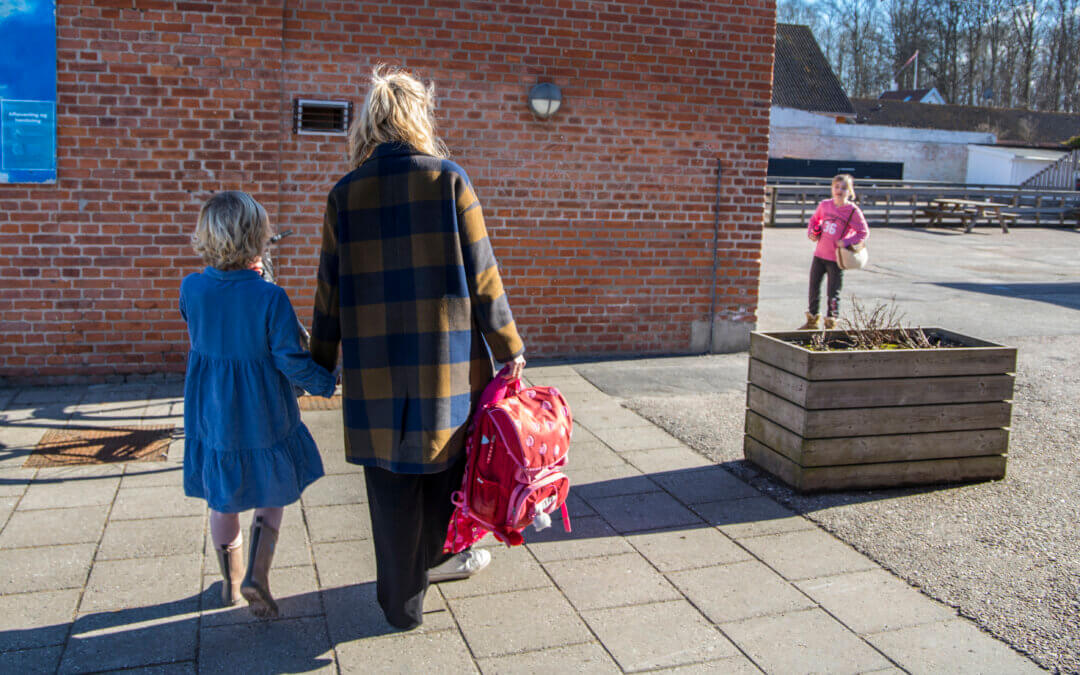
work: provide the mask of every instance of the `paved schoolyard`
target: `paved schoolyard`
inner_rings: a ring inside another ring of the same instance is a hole
[[[580,377],[587,365],[526,369],[533,381],[560,386],[571,402],[577,422],[571,460],[573,534],[563,533],[558,523],[515,550],[495,545],[493,566],[473,579],[439,585],[430,595],[423,628],[409,633],[396,632],[384,623],[374,601],[374,571],[362,476],[343,460],[339,411],[308,411],[303,415],[321,447],[328,474],[287,511],[271,581],[284,615],[275,621],[255,621],[245,609],[218,609],[217,563],[210,549],[205,506],[181,495],[182,440],[173,441],[167,460],[78,468],[22,469],[27,454],[49,427],[182,424],[179,385],[159,384],[0,390],[0,672],[94,672],[150,666],[158,673],[261,672],[624,672],[648,670],[695,673],[1030,672],[1037,666],[945,605],[932,600],[832,535],[717,465]]]

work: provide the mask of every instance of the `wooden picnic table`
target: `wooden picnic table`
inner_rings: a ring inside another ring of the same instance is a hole
[[[995,221],[1001,226],[1004,233],[1009,233],[1008,222],[1017,218],[1016,214],[1003,211],[1010,205],[986,201],[979,201],[964,199],[938,198],[931,200],[929,207],[923,209],[929,218],[928,225],[941,224],[943,219],[949,217],[957,217],[965,228],[964,233],[971,232],[977,220],[984,219],[991,224]]]

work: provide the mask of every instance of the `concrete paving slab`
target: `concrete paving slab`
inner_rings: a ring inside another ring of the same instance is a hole
[[[664,675],[692,675],[710,674],[725,675],[760,675],[762,671],[751,661],[744,656],[741,655],[718,660],[663,669]]]
[[[578,405],[574,399],[570,401],[575,423],[583,426],[593,433],[598,433],[603,430],[655,428],[648,420],[614,403],[605,397],[602,403],[595,403],[591,405]]]
[[[197,664],[194,660],[185,662],[177,663],[163,664],[130,669],[102,671],[101,675],[197,675]]]
[[[726,635],[757,663],[766,673],[861,673],[888,668],[892,665],[886,658],[820,609],[750,619],[720,626]]]
[[[337,673],[337,668],[325,624],[321,618],[303,618],[204,628],[199,633],[199,674],[220,673],[224,675],[234,675],[238,673],[267,673],[298,672]]]
[[[340,542],[313,544],[313,551],[320,582],[322,588],[338,587],[373,582],[376,578],[376,565],[372,543],[366,539]]]
[[[574,521],[578,518],[593,516],[597,515],[595,510],[583,499],[577,494],[572,483],[570,492],[565,503],[569,515]]]
[[[955,610],[926,596],[900,579],[881,569],[865,571],[797,582],[796,586],[856,633],[863,634],[879,632],[928,623],[934,623],[956,618]]]
[[[713,466],[712,462],[683,444],[674,447],[625,452],[621,454],[626,460],[646,474],[653,474],[674,471],[695,469]]]
[[[544,566],[570,602],[580,610],[598,609],[679,599],[679,592],[638,553],[593,558],[546,562]]]
[[[590,502],[595,499],[613,496],[661,491],[660,487],[637,469],[628,464],[606,467],[574,469],[570,475],[574,494]]]
[[[490,549],[492,554],[492,562],[487,568],[471,578],[438,584],[440,591],[448,600],[459,598],[493,594],[509,591],[552,587],[552,582],[543,569],[535,560],[527,547],[522,546],[513,548],[499,547]]]
[[[363,639],[379,638],[402,633],[387,622],[377,601],[375,582],[324,589],[321,593],[326,622],[332,642],[337,645]],[[437,589],[431,588],[426,595],[422,625],[410,632],[414,634],[443,631],[456,628],[454,620],[444,603]]]
[[[19,496],[0,496],[0,528],[3,528],[7,522],[10,516],[14,511],[17,504],[20,498]]]
[[[578,444],[597,443],[602,443],[599,438],[585,427],[579,424],[574,424],[571,434],[571,450],[576,449]]]
[[[117,493],[109,519],[115,521],[137,519],[149,519],[167,517],[201,516],[207,513],[207,503],[200,499],[186,497],[179,485],[121,488]]]
[[[308,507],[304,509],[311,541],[315,543],[361,539],[370,539],[372,535],[368,504],[347,504],[322,507]]]
[[[8,405],[14,407],[37,406],[51,404],[64,404],[75,405],[82,401],[87,395],[89,390],[86,386],[76,385],[72,386],[54,386],[30,387],[19,389]]]
[[[554,648],[500,657],[482,658],[477,661],[483,675],[532,675],[538,672],[566,673],[615,674],[622,672],[604,648],[595,642]]]
[[[197,655],[198,613],[187,614],[174,611],[170,605],[131,609],[119,612],[103,612],[81,616],[75,621],[61,661],[59,673],[88,673],[112,669],[118,669],[192,660]]]
[[[566,397],[583,394],[599,394],[603,392],[583,378],[579,377],[541,378],[535,386],[546,386],[555,387]]]
[[[365,482],[362,475],[352,474],[342,474],[340,475],[327,475],[315,482],[305,490],[302,497],[304,507],[315,506],[322,506],[367,503]]]
[[[95,544],[75,544],[24,549],[0,550],[0,595],[77,588],[81,588],[85,583],[94,554]]]
[[[622,453],[638,450],[647,450],[677,447],[682,445],[680,441],[660,428],[651,426],[595,428],[589,427],[592,432],[603,442],[617,452]]]
[[[675,666],[739,655],[734,645],[685,600],[583,612],[583,618],[624,671],[631,671]],[[669,626],[669,630],[657,629]]]
[[[539,365],[541,366],[528,365],[523,372],[525,377],[528,378],[535,383],[546,378],[571,377],[580,376],[575,368],[571,365]]]
[[[183,495],[183,471],[181,465],[171,462],[164,461],[160,462],[133,462],[127,463],[120,485],[121,490],[133,488],[166,487],[172,488]]]
[[[322,615],[323,611],[314,566],[298,566],[271,570],[269,586],[280,610],[280,618],[289,619]],[[240,623],[250,623],[262,620],[250,612],[246,601],[242,600],[236,605],[227,608],[221,604],[222,578],[220,574],[203,576],[203,590],[200,600],[202,628]]]
[[[730,499],[738,499],[762,496],[760,492],[721,467],[715,466],[707,466],[703,468],[678,470],[674,467],[649,474],[650,478],[668,492],[687,505]]]
[[[7,673],[17,673],[21,675],[52,675],[57,672],[57,668],[63,651],[63,645],[16,651],[0,651],[0,672]]]
[[[783,576],[791,581],[878,568],[876,563],[823,530],[806,530],[742,539],[740,543],[756,556]]]
[[[118,465],[100,465],[91,467],[75,467],[58,469],[46,468],[40,469],[34,481],[27,489],[18,507],[19,510],[47,509],[86,506],[99,506],[111,504],[118,488],[123,467]]]
[[[567,534],[557,522],[550,528],[538,533],[529,532],[526,539],[528,548],[540,562],[586,558],[635,552],[633,548],[601,518],[595,517],[572,518],[572,531]]]
[[[59,591],[49,591],[0,596],[0,653],[15,650],[63,644],[67,636],[69,626],[74,617],[80,594],[79,588]]]
[[[199,553],[203,549],[204,540],[205,516],[165,518],[147,520],[111,521],[107,524],[97,556],[97,560],[107,560],[160,557]]]
[[[677,500],[666,493],[660,492],[652,492],[635,495],[624,495],[590,500],[591,505],[617,532],[624,533],[680,526],[699,529],[708,527],[700,517]]]
[[[23,443],[0,446],[0,470],[4,470],[22,468],[31,454],[40,436],[34,440]],[[4,443],[1,439],[0,443]]]
[[[556,589],[549,588],[514,592],[497,595],[447,600],[473,654],[478,658],[506,655],[531,650],[589,642],[593,640],[592,635],[567,601]],[[543,621],[539,621],[533,613],[520,611],[521,607],[543,607]]]
[[[646,558],[661,572],[670,572],[703,567],[708,567],[751,559],[750,555],[744,550],[718,531],[710,528],[688,530],[679,528],[675,529],[637,534],[627,537],[627,542]]]
[[[778,614],[813,607],[815,603],[770,569],[758,561],[748,561],[671,573],[666,576],[680,591],[714,623],[721,623],[759,616]]]
[[[99,560],[93,566],[79,610],[84,615],[93,612],[127,609],[156,605],[172,604],[176,611],[185,613],[199,611],[198,595],[201,589],[201,556],[197,554],[131,560]]]
[[[402,634],[375,640],[355,640],[337,645],[338,664],[342,673],[368,674],[374,671],[402,673],[450,674],[479,672],[460,633],[456,630],[445,630],[436,632]]]
[[[363,481],[363,467],[359,465],[348,462],[345,457],[344,449],[340,447],[327,447],[319,444],[319,448],[324,468],[325,475],[357,475],[359,480]]]
[[[870,642],[905,669],[912,673],[966,672],[971,673],[1004,673],[1015,674],[1044,672],[1036,664],[966,620],[955,620],[934,624],[929,624],[871,635],[867,637]]]
[[[83,543],[95,543],[100,539],[108,512],[108,505],[87,507],[28,511],[18,511],[13,514],[0,534],[0,548],[16,548]]]
[[[815,524],[767,497],[736,499],[722,501],[694,504],[691,508],[708,522],[736,540],[764,535],[795,531],[817,529]]]
[[[20,496],[24,494],[36,474],[36,469],[10,468],[6,469],[0,469],[0,497],[15,496]]]
[[[579,443],[575,441],[571,446],[571,450],[568,454],[568,475],[574,476],[580,468],[598,468],[621,465],[627,462],[624,458],[601,442],[597,441]]]

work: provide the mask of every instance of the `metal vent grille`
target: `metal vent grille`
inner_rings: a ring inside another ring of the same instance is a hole
[[[298,134],[347,134],[352,116],[352,103],[348,101],[332,101],[305,99],[295,99],[294,104],[294,131]]]

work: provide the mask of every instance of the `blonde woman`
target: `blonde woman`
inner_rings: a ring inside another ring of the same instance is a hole
[[[186,496],[203,499],[209,504],[211,534],[223,576],[222,603],[230,606],[244,597],[255,615],[267,617],[279,613],[269,586],[268,577],[284,506],[296,501],[305,487],[323,475],[322,461],[312,436],[302,422],[292,387],[293,383],[321,396],[331,397],[335,388],[335,376],[315,364],[309,353],[300,346],[296,316],[284,289],[263,280],[253,268],[269,240],[270,228],[265,209],[248,194],[230,191],[217,194],[203,205],[192,240],[207,266],[203,272],[188,275],[181,284],[180,311],[188,326],[190,345],[184,400],[184,487]],[[239,512],[255,508],[246,574],[242,554]]]
[[[828,275],[827,296],[827,313],[825,319],[825,329],[835,328],[839,313],[839,303],[843,274],[838,264],[836,251],[838,247],[852,247],[866,240],[869,233],[868,224],[860,209],[852,201],[855,197],[853,177],[848,174],[839,174],[832,179],[831,186],[832,198],[821,202],[809,220],[807,233],[810,240],[816,242],[810,273],[809,288],[809,304],[805,322],[799,330],[821,329],[820,301],[821,285],[824,275]]]
[[[518,335],[475,193],[464,169],[447,159],[447,150],[435,131],[433,90],[402,70],[375,69],[369,91],[349,136],[349,171],[329,193],[324,220],[311,346],[316,362],[333,370],[341,345],[346,460],[364,468],[376,559],[378,601],[390,625],[408,630],[421,624],[423,600],[429,583],[469,577],[490,563],[490,552],[470,549],[451,557],[441,552],[452,510],[451,493],[460,487],[464,464],[463,443],[467,422],[479,395],[494,373],[491,357],[511,365],[510,377],[518,377],[524,364],[522,339]]]

